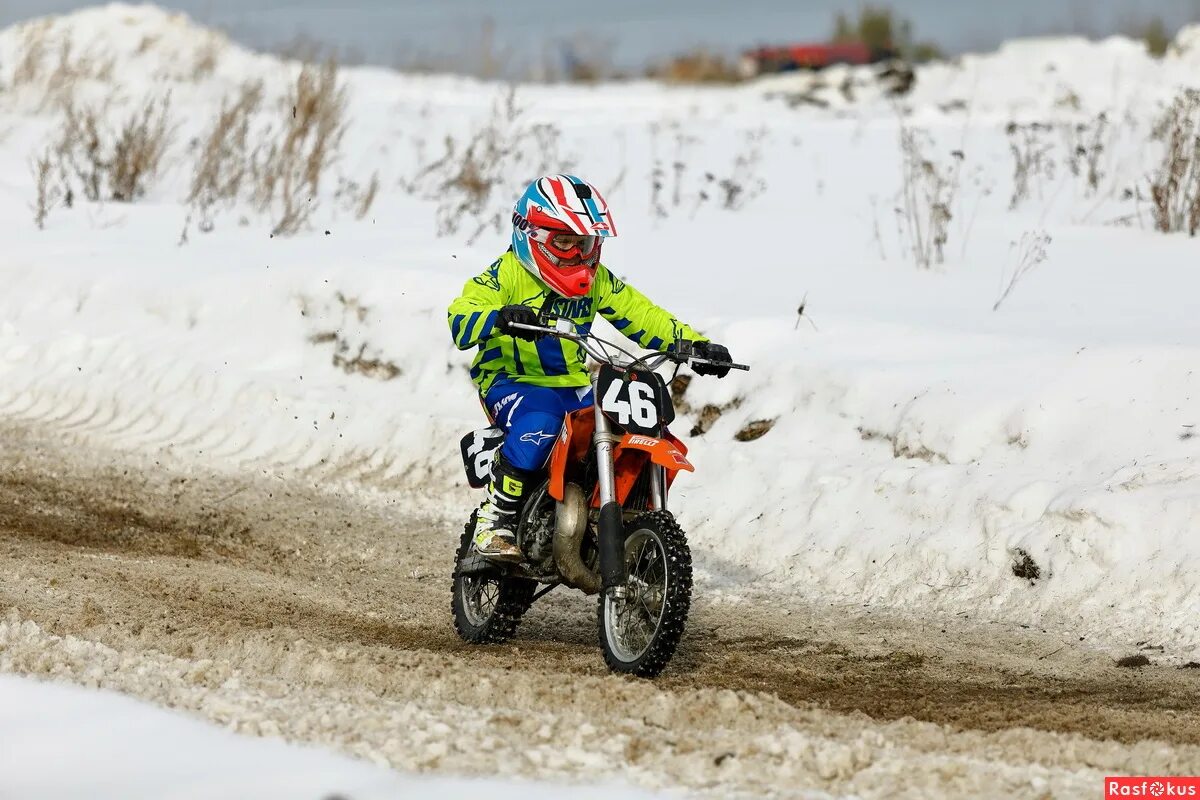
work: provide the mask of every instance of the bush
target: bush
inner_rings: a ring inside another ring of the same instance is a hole
[[[921,62],[943,58],[942,51],[932,43],[914,41],[911,22],[896,15],[890,7],[866,5],[859,10],[857,19],[852,19],[843,12],[836,14],[831,40],[836,43],[862,43],[877,54],[892,54],[910,61]]]
[[[646,73],[647,77],[673,83],[732,83],[739,82],[745,78],[737,66],[731,63],[722,56],[705,50],[697,50],[671,58],[664,64],[651,66]]]
[[[1163,20],[1157,17],[1143,23],[1125,26],[1124,32],[1130,37],[1144,42],[1148,53],[1155,58],[1161,58],[1166,54],[1171,44],[1172,38]]]
[[[1200,228],[1200,90],[1187,89],[1177,96],[1170,107],[1158,121],[1153,131],[1153,139],[1164,144],[1162,160],[1157,169],[1150,177],[1150,191],[1156,228],[1163,232],[1187,231],[1193,237]]]

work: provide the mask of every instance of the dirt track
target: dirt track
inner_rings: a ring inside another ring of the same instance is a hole
[[[331,492],[274,477],[218,475],[98,452],[77,453],[37,430],[0,426],[0,669],[107,686],[210,717],[242,730],[324,743],[401,768],[589,779],[619,775],[645,786],[682,786],[719,795],[767,793],[798,797],[814,791],[867,796],[1098,796],[1103,774],[1200,774],[1200,669],[1118,669],[1109,658],[1041,632],[947,620],[918,624],[876,612],[764,603],[751,597],[707,603],[702,581],[687,638],[670,670],[654,683],[608,676],[595,645],[594,601],[560,589],[537,603],[512,644],[478,649],[459,643],[450,624],[448,578],[455,537],[452,528],[416,519],[397,497]]]

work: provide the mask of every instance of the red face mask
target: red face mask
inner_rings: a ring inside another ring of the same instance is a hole
[[[543,228],[531,228],[529,234],[532,244],[533,257],[544,282],[561,295],[571,297],[586,295],[590,290],[599,260],[601,247],[601,237]]]

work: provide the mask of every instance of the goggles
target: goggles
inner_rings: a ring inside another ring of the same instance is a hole
[[[585,235],[540,228],[531,228],[528,235],[532,239],[543,245],[550,253],[559,258],[585,258],[592,254],[598,245],[601,237],[593,235]]]

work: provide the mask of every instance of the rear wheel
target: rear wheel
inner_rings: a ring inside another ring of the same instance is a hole
[[[691,557],[685,534],[668,511],[651,511],[639,516],[628,525],[624,549],[626,580],[619,593],[601,592],[598,609],[599,636],[606,663],[613,671],[645,677],[656,677],[670,661],[682,636],[690,607],[692,583]]]
[[[452,609],[456,632],[465,641],[477,644],[506,642],[514,635],[522,617],[532,604],[537,581],[506,575],[500,568],[486,563],[473,552],[472,544],[477,518],[477,511],[471,517],[464,530],[456,556],[452,590]]]

